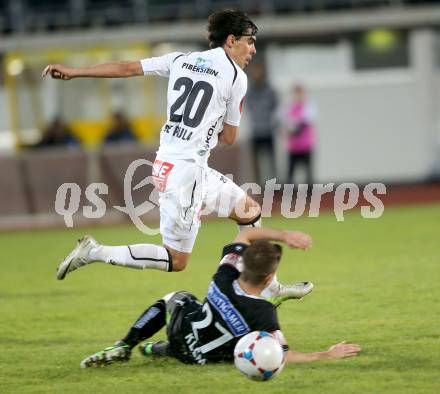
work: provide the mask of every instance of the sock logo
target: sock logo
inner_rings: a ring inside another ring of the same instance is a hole
[[[156,307],[152,307],[135,323],[134,327],[138,329],[140,329],[142,328],[150,321],[160,313],[160,309],[159,309]]]

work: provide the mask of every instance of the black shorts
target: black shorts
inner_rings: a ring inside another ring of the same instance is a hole
[[[184,304],[189,301],[198,301],[196,296],[186,291],[179,291],[174,294],[169,300],[166,304],[166,311],[170,319],[174,316],[173,315],[179,312],[183,304]]]
[[[191,322],[194,321],[193,316],[196,316],[200,314],[202,310],[202,306],[195,296],[188,292],[182,291],[174,294],[167,303],[166,308],[169,320],[167,326],[167,335],[170,345],[169,350],[174,357],[185,363],[197,363],[187,345],[185,337],[192,334],[192,329]]]

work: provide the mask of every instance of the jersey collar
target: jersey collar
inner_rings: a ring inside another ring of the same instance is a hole
[[[245,292],[241,287],[238,281],[239,280],[234,280],[233,283],[233,289],[236,295],[244,296],[255,299],[264,299],[264,298],[259,296],[253,295],[251,295]]]

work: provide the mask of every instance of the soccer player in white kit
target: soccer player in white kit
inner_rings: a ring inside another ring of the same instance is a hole
[[[52,78],[66,80],[78,77],[126,77],[146,75],[157,75],[169,78],[167,97],[167,120],[161,130],[160,145],[153,168],[153,180],[159,193],[160,223],[163,245],[143,244],[124,246],[106,246],[98,244],[91,236],[84,236],[76,247],[60,265],[57,272],[58,279],[64,279],[66,274],[84,265],[97,261],[140,269],[151,268],[167,271],[180,271],[185,268],[193,248],[200,224],[200,216],[202,209],[216,212],[235,221],[241,229],[261,226],[261,210],[258,204],[248,196],[233,181],[207,166],[210,152],[219,142],[229,145],[234,143],[238,131],[243,103],[247,87],[247,77],[243,70],[256,53],[255,44],[258,29],[248,16],[241,11],[227,9],[212,14],[208,21],[208,38],[211,50],[188,53],[173,52],[162,56],[135,61],[106,63],[84,68],[72,68],[59,65],[48,65],[43,72],[43,76],[50,74]],[[300,298],[312,290],[313,284],[281,285],[275,279],[263,294],[268,297]],[[305,250],[311,246],[311,237],[297,231],[297,247]]]

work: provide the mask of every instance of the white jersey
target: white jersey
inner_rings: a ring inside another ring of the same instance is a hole
[[[247,76],[243,71],[225,52],[222,47],[210,50],[185,54],[177,52],[170,53],[160,57],[156,57],[140,60],[144,75],[157,75],[169,77],[167,96],[167,120],[161,130],[160,145],[157,157],[163,158],[184,159],[192,159],[201,164],[206,164],[210,151],[218,144],[218,133],[222,131],[224,123],[234,126],[239,126],[243,101],[247,87]]]

